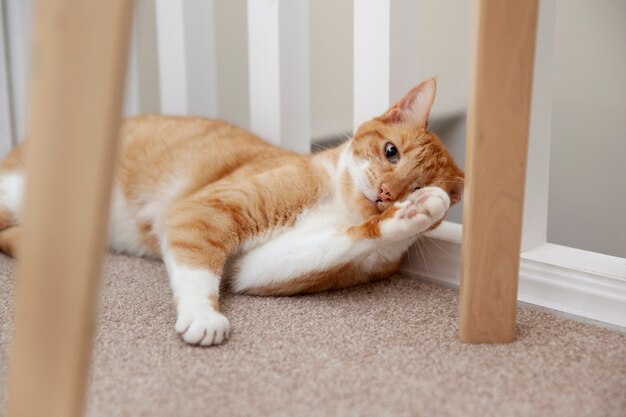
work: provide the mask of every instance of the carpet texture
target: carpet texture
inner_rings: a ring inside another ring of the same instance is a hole
[[[458,292],[406,276],[332,293],[286,298],[271,298],[225,295],[221,303],[234,331],[228,343],[208,349],[189,347],[180,342],[173,331],[174,315],[164,267],[160,262],[111,255],[106,261],[99,318],[87,404],[87,416],[466,416],[613,416],[626,417],[626,335],[557,317],[548,313],[521,309],[518,320],[518,341],[509,345],[462,345],[457,340],[457,312]],[[13,261],[0,254],[0,382],[5,388],[10,338],[10,317],[13,295]],[[7,390],[1,389],[0,404],[3,410]]]

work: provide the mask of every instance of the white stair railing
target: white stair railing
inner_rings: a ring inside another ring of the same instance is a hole
[[[394,102],[400,99],[404,93],[417,83],[419,36],[417,21],[419,10],[419,0],[354,0],[354,96],[353,100],[354,116],[353,124],[354,130],[364,121],[382,113]]]
[[[4,8],[0,6],[0,155],[3,155],[10,150],[13,145],[14,138],[13,115],[13,110],[10,98],[10,88],[9,65],[5,35],[7,31],[4,26],[5,25]]]
[[[213,117],[217,116],[217,96],[214,17],[214,2],[210,0],[188,0],[184,1],[156,0],[156,6],[160,99],[161,112],[165,114],[182,115],[199,115]]]
[[[250,126],[252,131],[270,142],[290,150],[302,152],[310,152],[310,124],[309,19],[308,0],[248,0],[248,40],[249,74]]]
[[[548,215],[548,189],[550,169],[550,145],[551,141],[553,72],[556,4],[555,0],[540,0],[539,7],[533,75],[533,81],[527,162],[522,239],[522,252],[547,243]]]

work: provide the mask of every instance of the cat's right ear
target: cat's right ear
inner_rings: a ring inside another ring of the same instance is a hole
[[[434,78],[424,81],[412,89],[399,101],[395,104],[383,115],[379,119],[386,123],[412,123],[419,127],[425,128],[434,101],[436,90],[436,82]]]

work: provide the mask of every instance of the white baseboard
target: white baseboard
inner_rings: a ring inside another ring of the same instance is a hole
[[[545,244],[521,254],[518,301],[543,307],[619,327],[626,328],[626,259],[581,250],[552,244]],[[429,280],[456,287],[460,286],[461,256],[461,225],[453,223],[444,222],[440,227],[421,240],[418,245],[410,249],[409,255],[401,270],[407,274],[424,277]]]

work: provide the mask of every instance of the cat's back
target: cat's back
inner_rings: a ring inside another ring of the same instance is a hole
[[[176,201],[198,193],[217,183],[233,182],[244,183],[258,174],[273,170],[282,165],[305,160],[307,156],[288,152],[275,147],[248,132],[233,125],[221,121],[195,117],[151,116],[140,116],[123,120],[120,132],[120,145],[110,214],[110,247],[115,251],[143,255],[158,256],[159,250],[158,242],[167,209]]]
[[[245,160],[249,161],[251,156],[261,155],[266,158],[282,157],[286,152],[267,143],[256,136],[236,126],[222,121],[198,117],[186,117],[149,115],[130,118],[123,122],[120,132],[121,145],[120,163],[134,164],[139,162],[143,164],[152,163],[165,170],[170,166],[195,164],[199,162],[225,164],[236,162],[240,165]]]
[[[200,185],[217,181],[227,176],[240,175],[252,175],[257,172],[289,162],[302,156],[285,151],[271,145],[247,131],[225,122],[205,118],[150,115],[130,118],[124,121],[120,133],[120,152],[118,162],[118,179],[125,188],[134,189],[148,187],[171,177],[185,177]]]

